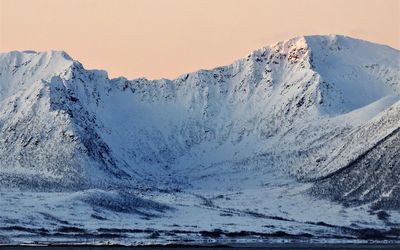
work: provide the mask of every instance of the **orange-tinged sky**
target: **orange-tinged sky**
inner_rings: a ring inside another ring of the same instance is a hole
[[[400,0],[0,0],[0,51],[21,50],[64,50],[74,58],[83,63],[86,68],[107,69],[111,78],[122,75],[131,78],[144,76],[152,79],[164,77],[171,78],[187,72],[228,64],[256,49],[286,39],[305,34],[342,34],[389,45],[395,48],[400,49]]]

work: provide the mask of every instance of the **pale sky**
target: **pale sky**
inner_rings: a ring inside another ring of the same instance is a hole
[[[400,0],[0,0],[0,52],[15,50],[64,50],[75,59],[80,61],[87,68],[107,69],[110,77],[123,76],[129,78],[146,77],[151,79],[176,77],[181,74],[201,69],[211,68],[231,63],[254,50],[279,41],[306,34],[341,34],[388,45],[400,50]]]

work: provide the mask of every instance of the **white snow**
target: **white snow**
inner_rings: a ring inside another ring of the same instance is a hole
[[[228,231],[285,232],[296,234],[306,232],[317,236],[348,235],[314,223],[321,222],[338,226],[355,227],[387,228],[386,224],[368,211],[368,206],[347,207],[325,200],[316,199],[306,193],[311,184],[297,181],[312,180],[326,176],[344,167],[399,127],[400,121],[400,52],[392,48],[342,36],[331,35],[298,37],[257,50],[230,65],[186,74],[172,80],[164,79],[151,81],[143,79],[128,80],[124,78],[109,79],[106,72],[101,70],[87,70],[64,52],[13,52],[0,54],[0,189],[0,223],[6,226],[19,225],[57,229],[62,223],[46,218],[42,213],[48,213],[73,225],[94,231],[101,227],[169,230],[177,223],[180,229],[193,231],[223,229]],[[155,216],[146,218],[138,213],[123,213],[97,208],[83,201],[86,196],[95,195],[110,197],[110,203],[120,200],[118,194],[119,190],[134,190],[138,197],[165,204],[171,208],[161,212],[150,206],[148,210]],[[390,219],[393,223],[399,223],[400,214],[392,211]],[[93,218],[92,213],[108,219],[103,221]],[[280,217],[286,220],[266,218],[272,216]],[[252,213],[263,214],[262,220]]]

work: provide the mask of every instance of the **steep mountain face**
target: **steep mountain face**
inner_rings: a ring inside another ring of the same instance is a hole
[[[102,175],[95,173],[105,167],[104,160],[109,164],[113,163],[107,156],[107,146],[99,140],[94,140],[98,136],[94,130],[95,126],[90,114],[74,98],[74,93],[64,85],[62,77],[72,78],[72,71],[80,65],[62,52],[47,52],[43,53],[25,52],[13,52],[1,55],[1,116],[0,120],[1,132],[0,138],[1,172],[0,177],[2,186],[25,188],[32,188],[39,187],[45,189],[64,187],[71,188],[86,187],[92,178],[96,179]],[[113,171],[111,166],[106,171]]]
[[[186,74],[172,80],[150,80],[144,79],[128,80],[124,78],[109,79],[106,72],[86,69],[63,52],[13,52],[0,54],[0,185],[2,189],[15,188],[27,190],[81,190],[89,188],[113,188],[145,186],[152,188],[203,190],[208,189],[239,190],[258,187],[273,177],[316,183],[312,193],[324,197],[357,204],[373,203],[379,207],[399,208],[398,188],[400,167],[398,143],[400,91],[400,52],[391,48],[342,36],[306,36],[292,39],[258,50],[228,66]]]
[[[400,130],[397,129],[390,134],[349,165],[317,182],[315,186],[312,188],[312,192],[323,197],[329,197],[336,201],[343,202],[349,205],[358,205],[371,202],[373,203],[373,208],[396,209],[400,207],[399,201],[400,181],[400,175],[399,171],[400,161],[398,155],[400,151]]]

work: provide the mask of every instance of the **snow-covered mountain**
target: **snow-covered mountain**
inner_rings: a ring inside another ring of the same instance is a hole
[[[88,70],[64,52],[13,52],[0,54],[0,190],[84,192],[88,190],[153,190],[179,194],[194,194],[209,207],[208,196],[238,192],[237,201],[248,210],[256,206],[254,197],[268,195],[277,200],[273,204],[262,203],[264,207],[279,205],[289,209],[288,200],[318,199],[314,202],[327,202],[327,207],[343,206],[324,200],[328,199],[352,206],[370,206],[374,209],[400,209],[400,150],[399,145],[400,109],[400,52],[389,47],[343,36],[330,35],[298,37],[257,50],[230,65],[186,74],[172,80],[165,79],[157,80],[116,78],[110,80],[104,70]],[[237,208],[237,203],[217,205],[225,209]],[[298,211],[307,208],[307,203],[299,201]],[[167,202],[172,207],[181,202],[176,198]],[[285,216],[298,217],[295,212],[284,211]],[[156,194],[150,200],[165,202]],[[311,215],[306,219],[310,221],[319,219]],[[89,193],[91,199],[99,196]],[[286,210],[279,208],[270,211]]]

